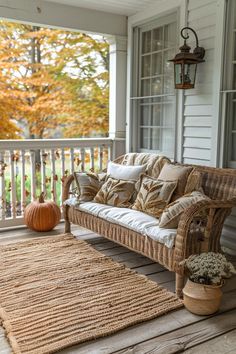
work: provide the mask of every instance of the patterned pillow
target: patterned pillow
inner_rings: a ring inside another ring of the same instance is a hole
[[[201,191],[202,193],[202,186],[201,188],[202,182],[202,177],[201,173],[194,168],[190,173],[188,177],[184,192],[184,196],[186,194],[192,193],[194,191]]]
[[[105,182],[106,174],[102,173],[103,174],[98,174],[90,172],[74,172],[74,176],[77,187],[77,198],[80,202],[84,202],[93,200],[99,190],[104,182]]]
[[[159,176],[158,177],[159,180],[166,181],[178,181],[178,183],[176,189],[173,194],[171,201],[174,201],[184,195],[186,185],[188,177],[190,173],[193,169],[193,167],[170,164],[166,163],[162,169]]]
[[[174,191],[177,185],[177,181],[162,181],[158,180],[146,175],[142,175],[140,179],[140,188],[138,192],[137,197],[131,209],[142,211],[148,214],[158,218],[161,214],[166,206],[169,202]]]
[[[207,196],[198,191],[195,191],[190,194],[186,195],[185,195],[177,200],[168,205],[164,210],[159,220],[159,227],[166,228],[177,228],[178,226],[179,221],[182,214],[186,209],[195,203],[202,200],[211,200]]]
[[[101,188],[96,195],[94,199],[94,201],[102,204],[105,204],[118,207],[128,207],[132,204],[131,203],[130,201],[135,190],[135,181],[131,181],[116,179],[109,177],[108,177],[107,181],[103,184]]]

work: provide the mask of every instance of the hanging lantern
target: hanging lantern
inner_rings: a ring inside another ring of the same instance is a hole
[[[205,53],[205,49],[198,46],[198,38],[196,32],[192,28],[188,27],[184,27],[180,32],[181,36],[184,40],[184,45],[180,47],[180,52],[172,59],[168,61],[174,62],[174,71],[175,89],[190,89],[194,88],[195,84],[197,65],[198,64],[206,60],[203,60]],[[187,45],[186,41],[189,37],[189,34],[185,35],[182,33],[186,30],[189,30],[193,32],[196,40],[196,48],[190,53],[191,48]]]

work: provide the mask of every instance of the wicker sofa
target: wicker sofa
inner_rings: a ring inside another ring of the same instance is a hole
[[[176,273],[176,294],[181,297],[184,284],[183,268],[179,265],[181,261],[191,255],[208,251],[212,251],[216,252],[220,251],[220,238],[224,221],[236,204],[236,170],[228,169],[223,169],[201,166],[193,166],[202,174],[202,187],[205,194],[211,198],[211,201],[200,201],[188,208],[184,214],[182,214],[176,233],[174,244],[171,248],[141,233],[119,224],[113,222],[79,209],[74,206],[66,204],[64,206],[65,232],[70,232],[70,223],[76,224],[89,229],[111,240],[143,255],[159,263],[169,270]],[[120,157],[115,160],[116,163],[128,165],[136,165],[147,164],[148,168],[148,174],[154,177],[158,176],[165,160],[159,156],[154,154],[136,153],[130,153]],[[70,196],[70,189],[74,178],[71,174],[64,183],[63,201],[67,200]],[[199,211],[205,211],[203,216],[199,217]]]

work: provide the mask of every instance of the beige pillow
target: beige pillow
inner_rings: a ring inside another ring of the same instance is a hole
[[[128,181],[124,180],[116,179],[109,177],[95,196],[94,201],[103,204],[105,204],[118,207],[128,207],[132,204],[131,203],[130,201],[135,190],[135,181]]]
[[[188,194],[194,191],[201,191],[202,193],[202,174],[194,168],[190,173],[188,177],[186,187],[185,185],[184,195],[187,194]]]
[[[77,198],[80,202],[84,202],[93,200],[99,190],[104,182],[105,182],[106,174],[102,173],[103,174],[98,174],[90,172],[74,172],[74,176],[77,188]]]
[[[179,221],[182,214],[186,209],[195,203],[202,200],[211,200],[207,196],[197,191],[195,191],[190,194],[182,196],[182,197],[168,205],[164,210],[159,220],[159,227],[164,228],[177,228],[178,226]]]
[[[194,167],[183,166],[171,164],[166,163],[168,164],[165,164],[160,173],[158,180],[167,181],[178,181],[178,183],[176,189],[173,194],[171,201],[174,201],[184,195],[186,183],[189,175],[193,168]]]
[[[140,179],[140,188],[137,195],[136,199],[131,209],[142,211],[152,216],[159,217],[163,211],[165,207],[169,202],[174,191],[177,185],[177,181],[160,181],[151,177],[146,175],[142,175]]]

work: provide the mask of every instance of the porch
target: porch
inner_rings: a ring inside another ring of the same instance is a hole
[[[42,192],[47,193],[47,198],[55,201],[62,208],[63,183],[68,175],[78,170],[83,171],[93,169],[100,171],[106,167],[107,162],[126,152],[153,152],[167,155],[171,160],[183,163],[218,167],[236,168],[235,92],[236,42],[236,21],[234,17],[235,4],[231,1],[203,0],[186,0],[104,1],[78,1],[54,0],[44,1],[12,0],[8,2],[0,0],[1,16],[7,19],[78,31],[104,34],[110,41],[110,67],[109,138],[88,139],[0,140],[0,245],[32,238],[60,235],[64,232],[63,219],[53,232],[39,234],[23,228],[25,207]],[[188,354],[201,353],[230,353],[236,351],[236,277],[231,277],[223,288],[223,301],[219,312],[209,317],[195,316],[183,308],[156,319],[129,328],[111,336],[89,342],[64,350],[63,353],[99,354],[118,353],[160,353],[164,354],[184,352]],[[182,43],[178,31],[186,25],[194,27],[199,35],[199,40],[206,50],[206,63],[199,66],[194,90],[173,91],[168,83],[173,82],[173,72],[164,64]],[[174,273],[168,271],[158,264],[81,227],[72,226],[72,233],[106,255],[147,277],[173,292],[175,287]],[[232,215],[227,219],[221,242],[235,266],[236,244],[235,240],[236,214],[234,209]],[[140,48],[150,32],[150,44],[159,25],[164,33],[166,25],[172,32],[173,45],[142,52]],[[12,352],[0,327],[0,354],[7,354]],[[159,71],[153,71],[154,56]],[[230,54],[225,58],[226,45]],[[156,60],[160,53],[161,65]],[[222,69],[227,62],[227,70]]]
[[[143,354],[153,352],[160,354],[178,353],[183,352],[187,354],[208,353],[224,354],[234,352],[236,345],[235,341],[236,327],[236,276],[229,279],[223,289],[224,294],[221,307],[219,311],[216,315],[208,316],[201,316],[193,315],[185,309],[181,309],[156,319],[134,326],[107,337],[89,342],[63,350],[62,353],[69,354],[75,353],[84,354],[101,354],[118,353],[123,354],[138,353]],[[72,226],[72,233],[78,238],[84,240],[90,244],[97,250],[141,274],[143,274],[153,281],[159,284],[170,291],[174,291],[175,284],[174,279],[174,273],[168,271],[156,263],[145,257],[141,256],[102,237],[83,228],[76,226]],[[53,231],[41,234],[22,228],[2,232],[0,242],[1,245],[8,243],[21,241],[39,237],[49,236],[54,237],[64,232],[64,226],[62,222]],[[7,341],[4,335],[4,331],[0,327],[0,354],[10,354],[11,350]]]

